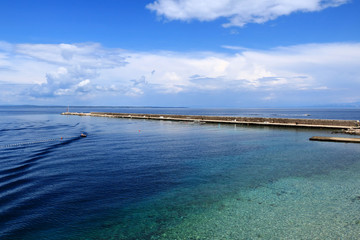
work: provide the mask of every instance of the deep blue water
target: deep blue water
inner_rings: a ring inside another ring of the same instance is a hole
[[[0,107],[0,239],[258,239],[285,239],[289,230],[296,238],[311,239],[319,236],[328,239],[348,238],[359,235],[360,193],[357,189],[360,173],[359,144],[312,142],[308,141],[309,137],[316,135],[331,135],[329,131],[211,124],[181,123],[176,122],[70,116],[60,115],[67,107]],[[347,119],[360,119],[360,111],[355,109],[224,109],[71,107],[70,111],[87,112],[94,111],[115,112],[210,115]],[[323,225],[309,224],[314,218],[310,209],[308,215],[302,215],[305,208],[321,209],[321,214],[316,216]],[[286,220],[278,214],[287,212],[287,217],[297,216],[296,220]],[[305,205],[296,213],[291,212],[300,204]],[[266,221],[273,217],[273,230]],[[88,137],[80,138],[81,132],[86,132]],[[290,221],[295,221],[293,228],[287,226]],[[270,203],[269,194],[270,189],[274,196]],[[335,212],[339,222],[334,221]],[[325,233],[319,230],[329,228]],[[332,227],[335,222],[339,229]]]

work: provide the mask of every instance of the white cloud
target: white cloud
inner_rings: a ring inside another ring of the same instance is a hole
[[[231,47],[235,50],[240,49],[238,53],[230,54],[207,52],[190,52],[186,53],[166,52],[131,52],[118,49],[107,49],[98,44],[51,45],[9,44],[1,49],[0,56],[0,84],[22,84],[23,88],[28,86],[24,96],[33,99],[53,99],[68,98],[81,99],[86,98],[101,99],[105,96],[122,96],[126,98],[137,98],[147,95],[176,95],[190,93],[202,94],[216,92],[231,93],[252,93],[259,99],[270,101],[281,98],[279,93],[290,93],[301,96],[306,93],[315,92],[326,93],[334,99],[345,101],[349,99],[360,99],[358,92],[360,88],[360,43],[333,43],[331,44],[311,44],[283,47],[263,51]],[[5,89],[0,87],[0,93],[5,95]],[[6,93],[8,97],[10,87],[7,87]]]
[[[94,43],[80,44],[13,44],[2,42],[0,44],[0,81],[13,84],[34,84],[25,93],[34,98],[52,98],[58,96],[72,96],[76,95],[81,96],[87,95],[93,91],[112,91],[113,88],[105,85],[108,83],[102,83],[100,77],[99,72],[105,69],[123,67],[126,63],[124,54],[122,49],[114,49],[108,50],[104,48],[99,44]],[[101,86],[96,85],[101,83]]]
[[[20,44],[14,45],[15,52],[20,55],[30,57],[37,60],[53,64],[59,64],[65,66],[69,66],[78,65],[87,66],[87,68],[111,68],[119,66],[123,66],[125,64],[124,51],[120,49],[111,49],[110,51],[104,48],[98,43],[86,43],[82,44]]]
[[[89,84],[91,82],[89,81],[91,80],[87,79],[82,81],[78,84],[78,87],[83,87]]]
[[[263,23],[267,21],[272,20],[284,15],[288,15],[294,12],[308,12],[319,11],[329,7],[337,7],[350,1],[348,0],[157,0],[152,3],[148,4],[147,8],[157,13],[157,15],[162,16],[170,20],[178,20],[187,21],[195,19],[201,21],[211,21],[220,18],[227,18],[229,22],[223,25],[226,27],[233,26],[243,26],[248,23]]]

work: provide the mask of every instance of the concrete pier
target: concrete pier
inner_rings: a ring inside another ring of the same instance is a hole
[[[354,143],[360,143],[360,138],[350,138],[334,137],[329,137],[319,136],[316,136],[312,137],[308,140],[315,141],[322,141],[333,142],[337,142]]]
[[[302,119],[280,118],[264,118],[242,117],[220,116],[210,116],[188,115],[178,115],[156,114],[147,114],[125,113],[111,113],[99,112],[83,113],[69,112],[65,112],[61,115],[72,115],[83,116],[104,117],[119,118],[142,119],[158,120],[167,121],[182,121],[186,122],[209,123],[237,124],[267,126],[291,127],[310,128],[342,129],[355,129],[360,127],[360,124],[358,120],[338,120],[316,119]]]

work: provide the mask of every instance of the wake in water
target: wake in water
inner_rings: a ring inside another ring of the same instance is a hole
[[[70,143],[75,140],[79,139],[82,137],[86,137],[88,133],[84,132],[80,134],[78,135],[80,136],[70,136],[54,138],[44,139],[36,140],[38,141],[21,142],[10,144],[0,146],[0,149],[5,148],[14,148],[15,151],[16,149],[16,147],[26,147],[26,145],[30,145],[34,144],[50,142],[56,141],[60,141],[59,145],[65,145]]]
[[[0,177],[2,181],[1,180],[0,189],[0,193],[2,193],[3,188],[8,184],[12,184],[11,179],[15,179],[28,169],[33,166],[36,162],[37,161],[42,159],[58,148],[68,145],[72,143],[81,139],[80,135],[79,137],[74,137],[67,140],[64,140],[59,143],[53,144],[49,146],[44,148],[40,148],[39,150],[35,150],[33,154],[30,155],[23,160],[23,158],[21,161],[12,163],[10,168],[7,168],[0,170]],[[10,151],[15,151],[20,149],[14,148],[7,150]],[[18,146],[22,146],[23,147],[22,145],[30,144],[32,143],[27,143],[23,144],[19,144]],[[8,160],[9,160],[9,158],[5,159],[4,158],[2,162]]]
[[[27,126],[21,127],[6,128],[0,129],[0,139],[3,134],[9,132],[18,138],[22,136],[23,132],[27,133],[33,131],[44,131],[44,135],[48,133],[52,134],[52,130],[67,129],[71,129],[75,128],[80,125],[80,121],[73,125],[64,124],[50,125],[47,123],[41,122],[36,125],[32,124],[27,124]],[[34,137],[37,139],[33,141],[20,141],[13,143],[11,143],[0,145],[0,150],[6,148],[15,148],[14,151],[18,147],[25,147],[28,145],[57,141],[62,141],[64,145],[68,143],[66,142],[79,136],[59,135],[61,136],[54,138]]]
[[[42,182],[41,177],[33,177],[33,175],[38,175],[38,168],[42,166],[41,160],[53,161],[54,156],[53,153],[80,140],[81,139],[80,135],[72,137],[52,139],[48,139],[40,141],[21,143],[3,146],[3,149],[1,154],[5,156],[1,161],[0,164],[8,166],[0,170],[0,178],[1,180],[0,187],[0,210],[4,223],[9,229],[3,233],[6,237],[6,232],[17,231],[21,232],[24,226],[21,223],[24,219],[23,213],[35,208],[41,208],[46,201],[48,192],[43,190],[49,183]],[[27,152],[20,157],[14,158],[14,152],[19,154],[23,151]],[[29,221],[33,221],[36,215],[25,216]],[[51,184],[55,186],[59,184],[57,181]],[[54,141],[58,142],[53,144],[48,145],[48,143]],[[22,218],[21,222],[18,221]]]

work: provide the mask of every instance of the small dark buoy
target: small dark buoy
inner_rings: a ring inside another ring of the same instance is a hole
[[[86,137],[87,135],[83,133],[82,132],[80,136],[82,137]]]

